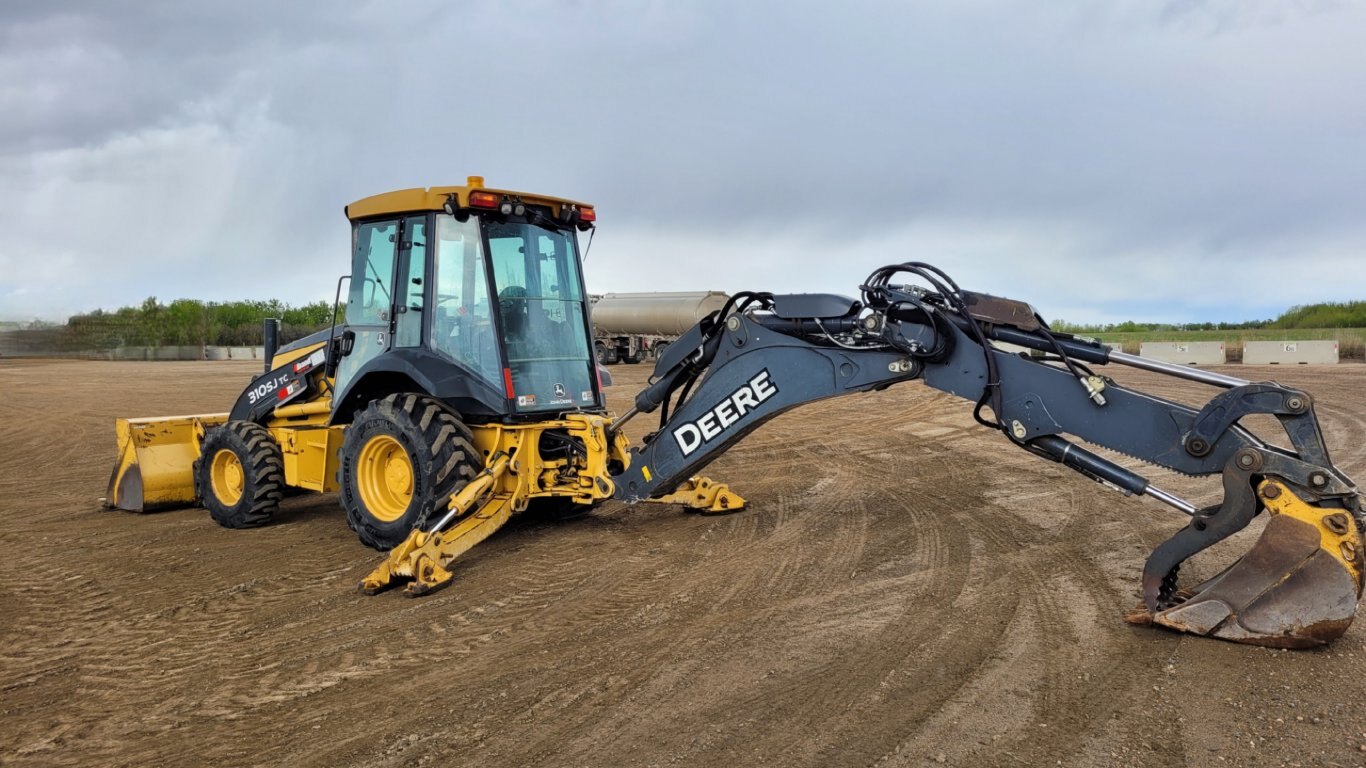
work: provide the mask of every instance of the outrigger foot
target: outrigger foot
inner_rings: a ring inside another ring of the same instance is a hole
[[[716,482],[701,476],[694,476],[680,484],[672,493],[647,500],[655,503],[678,504],[686,506],[689,510],[709,515],[731,514],[743,510],[747,502],[740,496],[730,490],[728,484]]]
[[[439,590],[449,585],[454,576],[444,565],[485,539],[505,524],[513,512],[513,497],[508,494],[488,494],[508,470],[509,460],[503,455],[494,464],[453,497],[447,514],[431,532],[415,530],[387,555],[385,560],[360,582],[359,589],[363,594],[374,595],[392,588],[401,580],[410,580],[404,592],[407,597],[419,597]]]

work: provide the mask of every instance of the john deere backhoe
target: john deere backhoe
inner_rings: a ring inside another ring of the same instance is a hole
[[[474,176],[466,186],[405,190],[367,198],[346,207],[353,229],[353,260],[345,324],[282,348],[226,414],[117,421],[120,459],[111,481],[109,504],[131,510],[201,501],[219,523],[238,528],[268,522],[286,487],[336,492],[362,542],[390,553],[359,585],[371,595],[406,580],[408,595],[422,595],[450,584],[450,562],[532,503],[581,512],[606,499],[679,503],[708,513],[740,510],[744,499],[695,473],[778,413],[818,400],[918,380],[973,403],[975,419],[1016,446],[1129,495],[1148,496],[1189,516],[1188,523],[1152,552],[1142,572],[1143,604],[1129,620],[1235,641],[1285,648],[1327,644],[1348,629],[1363,587],[1362,496],[1330,460],[1309,394],[1271,382],[1259,383],[1112,351],[1092,340],[1053,331],[1026,303],[965,291],[938,268],[915,262],[878,268],[861,285],[861,295],[739,293],[669,346],[631,409],[615,419],[606,412],[594,361],[576,234],[595,225],[592,206],[557,198],[489,188]],[[1095,444],[1186,475],[1221,477],[1223,500],[1200,508],[1075,442]],[[1186,559],[1242,529],[1263,512],[1268,519],[1253,549],[1210,581],[1179,590],[1177,572]],[[1093,369],[1108,364],[1131,366],[1209,385],[1219,391],[1199,409],[1123,387]],[[1276,417],[1290,447],[1280,448],[1254,435],[1240,420],[1257,413]],[[628,419],[658,411],[660,427],[633,448],[620,429]],[[1028,348],[1031,355],[1007,352],[1003,343]]]

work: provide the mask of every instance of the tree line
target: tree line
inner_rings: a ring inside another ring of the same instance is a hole
[[[330,302],[320,301],[296,307],[277,300],[220,302],[204,302],[192,299],[178,299],[164,305],[154,297],[148,297],[140,306],[119,308],[113,311],[100,310],[71,316],[64,325],[44,329],[62,336],[56,345],[63,348],[109,349],[126,346],[210,345],[223,346],[258,346],[264,343],[263,324],[266,318],[280,319],[280,343],[286,343],[331,326],[334,306]]]
[[[1055,330],[1072,333],[1119,333],[1165,331],[1277,329],[1321,329],[1366,327],[1366,301],[1330,302],[1295,306],[1274,319],[1248,321],[1235,323],[1223,322],[1185,323],[1185,324],[1126,322],[1105,324],[1076,324],[1060,320],[1050,324]]]
[[[272,317],[280,320],[280,343],[292,341],[332,325],[333,304],[322,300],[296,307],[279,300],[208,302],[181,298],[165,304],[150,296],[138,306],[125,306],[113,311],[98,310],[72,316],[62,325],[37,321],[23,325],[24,331],[39,332],[53,349],[111,349],[123,346],[209,345],[221,346],[260,346],[263,342],[263,320]],[[1057,331],[1088,334],[1166,331],[1278,329],[1366,328],[1366,300],[1295,306],[1274,319],[1239,322],[1167,324],[1128,321],[1101,325],[1070,323],[1061,319],[1050,324]],[[339,309],[338,320],[345,312],[344,302]]]

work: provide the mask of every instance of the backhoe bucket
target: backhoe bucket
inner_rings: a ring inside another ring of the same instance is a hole
[[[127,419],[116,419],[118,459],[110,478],[105,504],[110,507],[135,512],[150,511],[154,509],[191,504],[196,498],[193,475],[193,466],[200,453],[200,445],[206,431],[227,421],[227,414]]]
[[[1351,511],[1311,506],[1280,482],[1266,480],[1259,486],[1259,494],[1272,516],[1254,547],[1225,571],[1186,594],[1181,603],[1150,614],[1152,622],[1181,631],[1255,645],[1284,648],[1305,648],[1327,644],[1345,633],[1352,621],[1363,587],[1362,538]]]

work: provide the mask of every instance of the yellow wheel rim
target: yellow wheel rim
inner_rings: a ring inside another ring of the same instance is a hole
[[[239,502],[243,494],[244,476],[242,465],[236,453],[229,449],[221,449],[213,457],[211,465],[211,483],[214,496],[227,507],[233,507]]]
[[[396,521],[406,513],[413,495],[414,471],[407,452],[395,438],[381,434],[373,437],[362,447],[357,464],[357,487],[362,502],[368,512],[377,519],[387,523]]]

